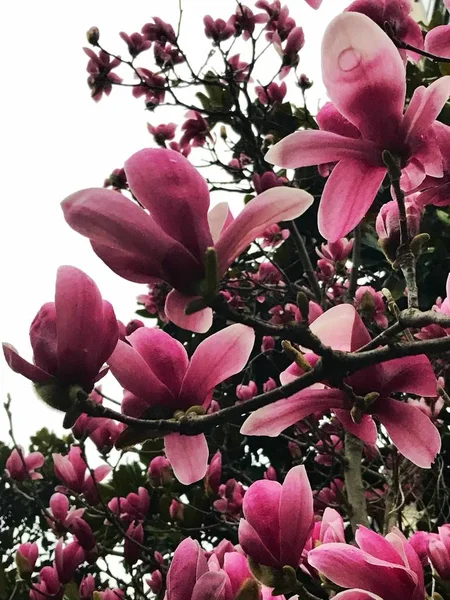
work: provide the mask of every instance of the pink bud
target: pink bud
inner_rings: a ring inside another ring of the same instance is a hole
[[[177,499],[173,499],[171,503],[169,508],[169,512],[171,519],[178,522],[182,522],[184,518],[184,505],[176,500]]]
[[[95,578],[90,574],[86,575],[88,576],[83,577],[79,587],[79,592],[80,600],[92,600],[92,595],[95,590]]]
[[[387,257],[392,263],[395,259],[397,250],[400,244],[400,221],[398,205],[396,201],[390,201],[382,206],[376,220],[375,224],[377,233],[379,237],[379,243]],[[422,213],[420,209],[413,199],[407,200],[405,202],[408,231],[410,238],[413,238],[420,233],[420,226]]]
[[[149,586],[153,593],[157,595],[160,591],[162,589],[163,581],[163,580],[161,572],[162,571],[156,570],[151,573],[151,578],[147,579],[146,580],[147,585]]]
[[[6,462],[6,470],[9,477],[18,481],[24,481],[28,479],[41,479],[42,475],[34,471],[34,470],[43,466],[44,462],[44,456],[39,452],[34,452],[26,456],[22,447],[16,446],[11,453]]]
[[[257,386],[254,381],[250,380],[247,386],[241,384],[236,387],[236,395],[238,399],[242,401],[247,400],[253,397],[257,394]]]
[[[269,378],[263,385],[263,390],[264,392],[268,392],[278,387],[277,384],[273,378]]]
[[[130,565],[135,564],[139,559],[141,555],[142,551],[140,545],[142,545],[144,540],[144,532],[143,527],[141,522],[137,524],[134,522],[130,524],[127,530],[127,536],[124,542],[124,557],[126,562]]]
[[[96,541],[91,528],[87,522],[77,516],[73,521],[71,525],[71,530],[79,544],[84,550],[89,551],[93,549],[96,545]]]
[[[264,479],[275,481],[278,479],[276,471],[274,467],[270,466],[266,471],[264,474]]]
[[[38,547],[36,543],[27,542],[20,545],[17,551],[15,559],[18,571],[21,577],[26,577],[32,574],[38,557],[39,553]]]
[[[152,481],[153,485],[157,486],[161,486],[171,482],[173,478],[172,473],[171,465],[169,460],[164,456],[157,456],[151,460],[148,470],[148,474]]]
[[[262,340],[261,349],[262,353],[268,352],[274,349],[275,347],[275,339],[271,336],[263,336]]]
[[[79,543],[75,541],[70,543],[64,547],[62,537],[55,548],[55,565],[60,583],[68,583],[72,578],[76,569],[85,561],[85,552]]]
[[[220,485],[222,472],[222,456],[220,451],[218,450],[212,458],[205,476],[205,486],[206,490],[217,494]]]

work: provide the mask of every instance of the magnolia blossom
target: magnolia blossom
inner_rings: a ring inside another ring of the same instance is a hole
[[[34,543],[27,542],[22,544],[18,547],[15,559],[17,567],[21,577],[29,575],[33,572],[35,565],[39,555],[38,545]]]
[[[400,531],[395,528],[384,538],[384,537],[364,527],[360,527],[354,536],[359,548],[342,543],[325,543],[307,553],[309,564],[334,583],[341,587],[353,589],[338,594],[333,598],[341,600],[417,600],[423,600],[425,595],[423,569],[419,557]]]
[[[166,297],[165,312],[169,319],[181,327],[200,333],[207,332],[212,323],[212,309],[206,308],[188,316],[185,311],[192,301],[199,298],[205,274],[205,254],[208,248],[214,247],[218,260],[218,278],[222,277],[235,259],[270,226],[280,221],[293,219],[305,212],[312,202],[312,196],[304,191],[285,187],[269,189],[248,203],[236,219],[232,217],[227,204],[218,204],[208,215],[209,193],[206,182],[192,165],[177,152],[165,149],[145,149],[132,156],[125,164],[125,170],[131,190],[142,205],[150,211],[150,215],[119,193],[103,189],[87,189],[69,196],[62,204],[65,217],[70,226],[90,239],[95,252],[113,271],[126,279],[140,283],[153,283],[157,280],[166,282],[174,288]]]
[[[108,363],[113,374],[126,391],[121,410],[128,415],[145,418],[149,414],[159,414],[170,416],[177,410],[187,411],[191,407],[197,406],[206,410],[210,404],[215,386],[244,368],[253,347],[255,334],[251,328],[237,324],[215,333],[199,344],[190,360],[183,345],[160,329],[140,328],[127,338],[128,343],[119,341],[116,349]],[[165,451],[177,479],[184,484],[190,484],[203,478],[206,472],[209,452],[204,434],[189,436],[174,433],[164,436]]]
[[[380,394],[355,417],[353,401],[343,390],[329,387],[322,383],[315,384],[291,396],[257,410],[244,423],[240,431],[245,435],[258,435],[277,436],[288,427],[316,412],[322,414],[332,410],[345,428],[368,444],[373,445],[377,440],[377,430],[373,417],[377,418],[385,427],[398,450],[407,458],[422,468],[429,468],[441,446],[441,439],[438,431],[427,415],[413,405],[393,399],[391,394],[399,392],[434,398],[437,394],[437,382],[430,362],[424,354],[391,360],[362,369],[344,380],[360,398],[374,392]],[[353,306],[346,304],[333,307],[315,320],[309,328],[324,344],[337,350],[354,352],[370,341],[370,335]],[[302,370],[294,363],[280,375],[281,384],[286,384],[302,374]],[[317,356],[311,353],[305,357],[312,365],[317,360]]]
[[[450,77],[441,77],[427,88],[422,86],[416,89],[407,109],[403,114],[406,89],[405,67],[397,48],[381,28],[365,15],[353,12],[346,12],[334,18],[326,30],[322,43],[322,66],[323,80],[332,104],[328,107],[326,123],[320,123],[321,130],[304,130],[289,135],[271,149],[266,157],[269,162],[287,168],[336,163],[326,183],[319,208],[318,223],[321,234],[331,242],[337,241],[357,225],[368,211],[387,172],[382,156],[383,151],[387,150],[400,161],[403,168],[401,181],[402,189],[408,191],[418,187],[426,176],[443,177],[443,160],[435,138],[433,126],[450,93]]]
[[[442,579],[450,582],[450,525],[447,524],[438,528],[438,535],[434,534],[428,534],[428,555],[434,568]]]
[[[13,449],[6,462],[6,472],[8,476],[17,481],[24,481],[28,479],[33,480],[42,479],[42,475],[34,470],[41,467],[42,467],[45,461],[43,454],[39,452],[33,452],[26,456],[25,456],[23,448],[19,446]]]
[[[93,472],[95,483],[91,474],[87,470],[87,465],[82,456],[81,448],[73,445],[66,457],[60,454],[53,454],[54,468],[55,474],[64,484],[69,489],[81,494],[85,495],[89,502],[96,503],[99,499],[95,484],[100,482],[111,472],[111,467],[107,465],[102,465],[96,468]]]
[[[244,516],[239,525],[239,541],[242,548],[252,560],[259,564],[280,569],[287,564],[297,569],[306,542],[313,526],[313,501],[311,489],[304,466],[298,466],[291,469],[286,476],[282,485],[276,481],[265,479],[254,482],[249,488],[244,496],[243,509]]]
[[[86,392],[91,392],[95,382],[106,374],[106,370],[101,370],[106,360],[110,356],[116,345],[119,335],[117,321],[111,304],[103,300],[94,281],[79,269],[69,266],[63,266],[58,269],[56,284],[55,301],[44,304],[32,322],[30,330],[30,340],[33,350],[33,363],[29,363],[19,355],[15,348],[8,344],[3,344],[4,355],[10,367],[35,383],[37,391],[48,404],[61,410],[68,410],[73,404],[76,391],[82,389]]]

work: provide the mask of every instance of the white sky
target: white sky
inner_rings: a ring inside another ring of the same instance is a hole
[[[150,0],[78,0],[74,2],[22,0],[2,3],[0,17],[3,24],[0,46],[2,61],[2,92],[0,118],[1,142],[2,192],[0,230],[2,292],[0,318],[0,339],[13,344],[26,359],[31,359],[28,329],[33,317],[44,302],[53,300],[56,269],[61,264],[76,265],[94,278],[104,297],[113,303],[118,318],[125,322],[134,317],[135,298],[145,287],[129,283],[112,273],[93,253],[87,240],[74,232],[65,224],[59,204],[68,194],[85,187],[101,186],[105,177],[136,151],[153,143],[145,125],[148,121],[158,124],[169,119],[145,111],[143,101],[132,98],[130,91],[124,88],[114,89],[112,95],[97,104],[91,100],[86,82],[85,32],[93,25],[100,27],[102,44],[109,50],[126,56],[126,46],[117,33],[138,31],[154,15],[176,24],[179,0]],[[0,360],[0,401],[5,402],[7,392],[12,393],[16,438],[26,446],[30,435],[43,425],[61,432],[62,413],[53,412],[36,398],[29,381],[9,370],[2,356]],[[326,24],[348,4],[348,0],[324,0],[322,8],[315,12],[302,0],[285,0],[298,24],[304,28],[306,39],[299,70],[317,82],[308,107],[313,111],[324,94],[320,81],[320,43]],[[183,0],[182,45],[193,63],[200,65],[209,46],[202,33],[204,14],[226,18],[234,12],[235,0]],[[271,48],[264,59],[271,74],[278,63]],[[7,440],[6,416],[0,411],[0,440]],[[144,52],[138,64],[151,67],[151,61],[146,65]]]

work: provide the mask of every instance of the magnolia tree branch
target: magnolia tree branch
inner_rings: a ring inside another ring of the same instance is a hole
[[[358,226],[354,229],[354,242],[352,254],[352,265],[349,282],[348,295],[350,299],[354,298],[357,287],[358,275],[359,268],[361,260],[361,243],[362,239],[361,228],[362,227]]]
[[[318,303],[322,304],[322,291],[319,284],[317,276],[309,256],[304,240],[299,231],[294,221],[289,221],[287,225],[289,229],[298,254],[304,270],[305,274],[315,298]]]
[[[346,461],[344,470],[345,488],[349,509],[349,517],[353,532],[356,532],[358,525],[368,526],[369,523],[361,467],[364,442],[347,431],[345,435],[344,449]]]

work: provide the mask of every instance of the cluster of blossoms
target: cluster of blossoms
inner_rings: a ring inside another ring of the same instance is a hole
[[[433,584],[445,591],[450,585],[450,526],[440,513],[428,515],[428,531],[420,531],[424,509],[411,526],[402,521],[402,507],[418,507],[420,496],[428,494],[438,453],[446,452],[450,317],[450,274],[445,299],[438,298],[430,311],[419,311],[417,263],[427,236],[420,230],[432,207],[450,207],[450,126],[437,120],[450,95],[450,76],[437,77],[428,85],[409,90],[406,67],[429,54],[447,55],[448,24],[424,32],[412,17],[409,0],[356,0],[329,23],[322,41],[322,76],[329,99],[315,115],[286,103],[293,74],[304,99],[311,82],[296,71],[306,36],[281,1],[258,0],[253,10],[241,3],[227,19],[204,16],[204,32],[223,61],[223,69],[194,73],[173,26],[156,16],[137,33],[120,33],[132,60],[125,60],[101,47],[98,28],[88,31],[88,82],[96,101],[124,82],[113,70],[128,65],[135,75],[131,93],[153,111],[168,98],[186,110],[182,124],[147,124],[155,147],[139,150],[105,180],[104,186],[74,192],[61,203],[68,226],[88,239],[96,255],[118,276],[146,287],[138,297],[138,317],[157,319],[157,324],[139,319],[121,323],[93,280],[77,267],[63,266],[58,269],[54,301],[42,305],[30,327],[31,363],[9,344],[2,346],[9,367],[29,379],[45,404],[62,412],[73,437],[29,449],[15,446],[5,461],[6,489],[35,503],[55,541],[52,548],[45,537],[42,548],[30,537],[18,547],[15,558],[19,582],[24,582],[32,600],[62,600],[75,590],[80,600],[124,600],[131,585],[136,598],[146,598],[143,580],[156,597],[171,600],[267,600],[271,597],[349,600],[425,600]],[[203,147],[230,179],[223,189],[246,193],[245,205],[236,217],[227,201],[211,204],[211,193],[223,188],[204,178],[189,160]],[[260,37],[279,53],[279,67],[266,86],[255,75],[256,45]],[[182,67],[190,73],[192,87],[204,86],[199,107],[177,99]],[[109,372],[124,392],[117,411],[98,383]],[[122,558],[125,580],[97,567],[110,553]],[[86,452],[88,439],[100,453],[101,464],[92,469]],[[377,269],[363,255],[375,238],[378,255]],[[251,60],[232,50],[237,40],[253,50]],[[138,456],[138,463],[118,464],[129,449]],[[222,159],[216,151],[219,137],[232,158]],[[313,210],[317,187],[323,187],[317,217]],[[155,67],[141,64],[151,50]],[[400,290],[389,291],[391,269],[395,280]],[[318,176],[312,185],[309,167],[317,167]],[[307,1],[312,8],[319,9],[320,0]],[[114,465],[113,449],[123,451]]]

